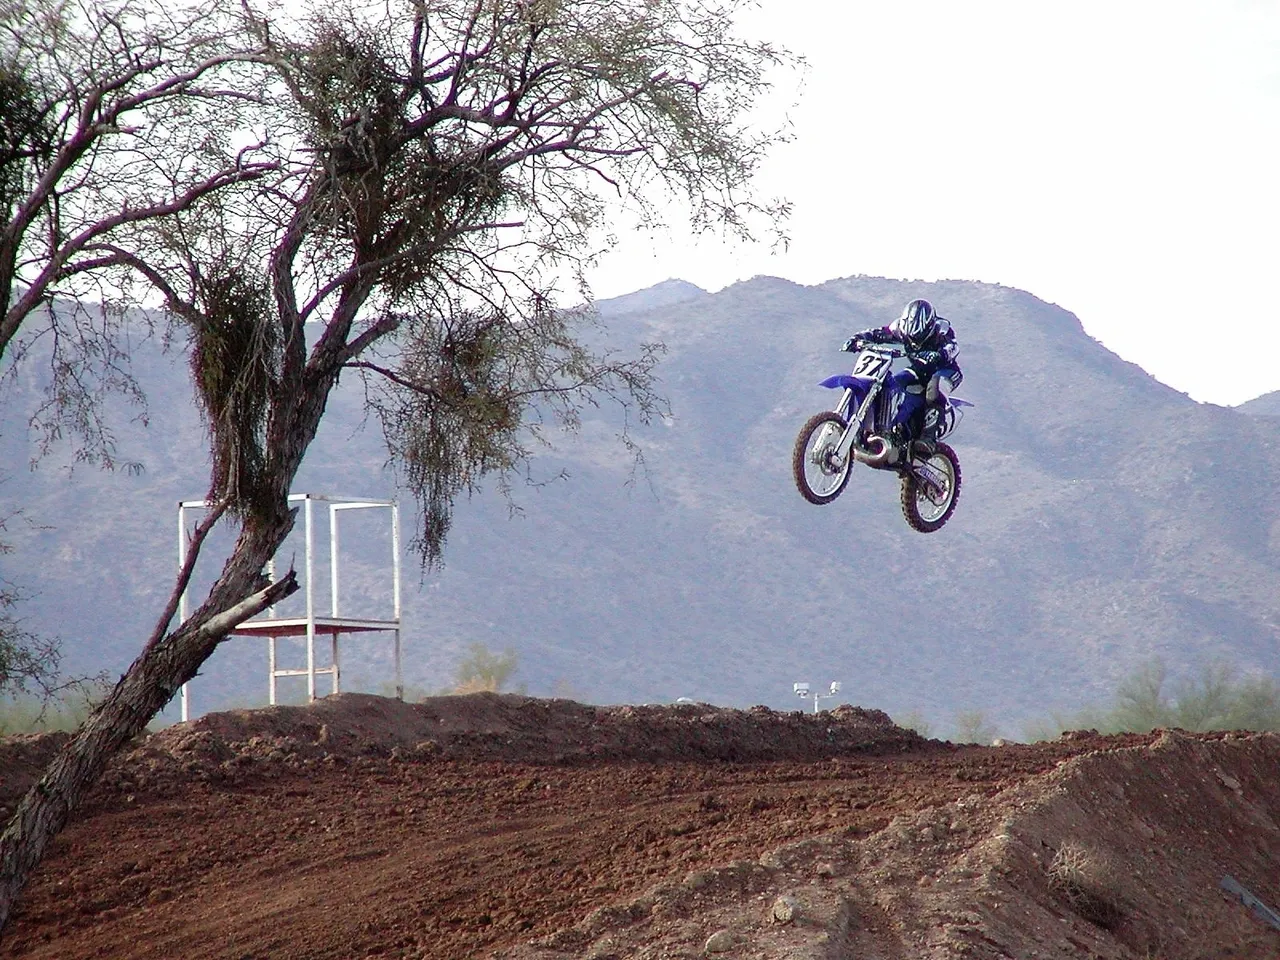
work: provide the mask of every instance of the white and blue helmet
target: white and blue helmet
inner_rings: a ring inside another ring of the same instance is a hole
[[[930,302],[924,299],[913,299],[905,305],[902,314],[892,326],[895,333],[912,343],[921,343],[934,333],[937,325],[937,315]]]

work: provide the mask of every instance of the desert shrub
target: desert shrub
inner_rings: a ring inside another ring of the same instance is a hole
[[[1107,857],[1087,845],[1069,841],[1059,847],[1047,868],[1049,886],[1063,896],[1072,910],[1084,919],[1104,929],[1113,930],[1123,917],[1113,866]]]
[[[462,694],[488,691],[499,692],[504,688],[518,667],[518,657],[512,649],[495,654],[482,643],[477,642],[470,645],[470,652],[458,666],[453,693]]]
[[[1164,662],[1154,659],[1141,665],[1118,685],[1112,703],[1104,708],[1089,708],[1074,714],[1053,714],[1051,721],[1032,724],[1027,729],[1028,740],[1051,739],[1067,729],[1095,729],[1101,733],[1144,732],[1159,728],[1178,728],[1191,731],[1229,730],[1280,731],[1280,685],[1270,677],[1259,675],[1240,676],[1236,668],[1219,660],[1206,663],[1197,674],[1172,681]]]
[[[17,734],[62,731],[73,731],[81,725],[96,704],[107,692],[106,685],[99,681],[87,681],[64,688],[55,695],[44,696],[31,693],[14,692],[0,698],[0,736],[9,736]]]
[[[960,710],[955,717],[955,727],[954,740],[958,743],[990,744],[997,734],[997,730],[993,724],[989,723],[984,712],[980,710]]]
[[[913,731],[925,739],[931,739],[933,731],[933,725],[917,710],[912,710],[895,721],[900,728]]]
[[[50,693],[56,681],[60,659],[60,648],[56,640],[38,635],[27,629],[19,612],[28,595],[16,584],[0,573],[0,696],[25,697],[33,692]],[[6,531],[8,524],[22,518],[19,512],[0,513],[0,532]],[[0,207],[3,202],[4,173],[3,150],[0,146]],[[0,63],[0,105],[4,102],[4,72]],[[0,555],[10,553],[13,549],[5,540],[0,540]],[[0,119],[0,140],[3,136],[4,122]],[[0,473],[0,485],[9,478]]]

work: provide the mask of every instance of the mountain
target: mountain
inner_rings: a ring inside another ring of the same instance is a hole
[[[460,505],[441,571],[421,574],[408,558],[404,576],[405,679],[422,690],[446,687],[472,642],[515,651],[526,691],[598,702],[666,702],[682,696],[725,705],[796,706],[792,682],[843,682],[843,698],[862,706],[944,720],[960,709],[980,709],[1008,735],[1028,721],[1103,701],[1133,668],[1157,654],[1177,673],[1222,658],[1247,670],[1272,668],[1280,639],[1280,508],[1267,483],[1280,467],[1280,422],[1193,401],[1103,348],[1068,311],[1015,289],[963,281],[925,283],[856,276],[809,287],[763,276],[711,294],[677,281],[599,305],[614,344],[662,340],[668,349],[660,373],[673,415],[652,426],[626,425],[644,451],[638,465],[617,438],[624,421],[615,409],[588,410],[581,431],[535,462],[535,485],[515,487],[510,502],[492,489]],[[141,342],[134,364],[151,397],[150,426],[123,423],[120,447],[145,465],[140,476],[69,468],[67,452],[31,471],[15,469],[1,490],[43,528],[10,526],[5,574],[39,594],[29,605],[31,626],[66,637],[68,667],[121,669],[132,659],[164,600],[176,562],[175,502],[202,492],[206,457],[181,362]],[[956,326],[966,378],[958,394],[976,403],[952,439],[965,472],[960,506],[947,528],[917,535],[901,520],[895,476],[858,468],[843,496],[823,508],[802,501],[789,476],[792,444],[801,422],[836,399],[815,383],[848,365],[838,346],[849,333],[884,322],[912,297],[927,296]],[[374,425],[362,422],[357,381],[343,384],[295,489],[342,495],[390,496],[395,489]],[[196,712],[265,698],[265,652],[260,641],[237,639],[223,646],[192,687]],[[3,398],[0,463],[24,465],[32,453],[22,419],[37,397],[40,368],[23,367]],[[388,644],[376,636],[344,646],[344,677],[375,691],[389,682]],[[342,575],[369,604],[387,599],[376,546]],[[303,557],[296,543],[281,558]]]
[[[1280,416],[1280,391],[1273,391],[1238,405],[1233,409],[1256,416]]]

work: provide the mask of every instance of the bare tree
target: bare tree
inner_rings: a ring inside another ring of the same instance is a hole
[[[105,391],[120,390],[140,402],[142,397],[128,371],[127,352],[114,335],[121,307],[133,303],[131,276],[108,243],[119,243],[131,228],[187,210],[211,192],[261,176],[273,167],[242,134],[230,142],[245,103],[256,98],[242,66],[260,53],[227,15],[206,1],[161,5],[135,0],[32,0],[0,4],[0,360],[14,361],[35,338],[47,338],[52,366],[47,403],[34,419],[49,439],[67,427],[80,438],[80,457],[113,466],[111,436],[97,402]]]
[[[273,174],[208,193],[189,209],[96,242],[94,255],[129,267],[153,285],[188,332],[193,379],[212,447],[211,511],[187,555],[193,564],[205,533],[224,514],[238,524],[238,539],[208,597],[188,621],[169,629],[186,570],[141,655],[23,801],[0,841],[0,926],[31,869],[116,749],[138,733],[236,624],[297,587],[292,578],[267,584],[261,573],[294,524],[286,495],[343,373],[362,376],[405,484],[418,500],[422,522],[416,542],[427,562],[440,558],[454,498],[488,476],[506,477],[522,468],[538,438],[576,425],[583,405],[610,401],[641,420],[662,405],[655,391],[656,347],[628,359],[592,346],[585,312],[557,309],[563,292],[580,293],[583,268],[601,247],[608,197],[623,197],[652,221],[665,190],[681,197],[695,224],[748,234],[752,213],[779,214],[753,200],[749,181],[769,139],[746,128],[744,114],[766,87],[765,71],[786,58],[768,46],[741,42],[731,32],[738,0],[394,0],[372,7],[334,3],[296,21],[270,22],[245,6],[243,27],[263,51],[265,100],[246,136],[266,146]]]

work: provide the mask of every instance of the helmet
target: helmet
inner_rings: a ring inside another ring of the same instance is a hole
[[[914,343],[919,343],[925,340],[934,332],[936,325],[936,314],[928,299],[912,299],[904,308],[901,316],[895,324],[897,334]]]

